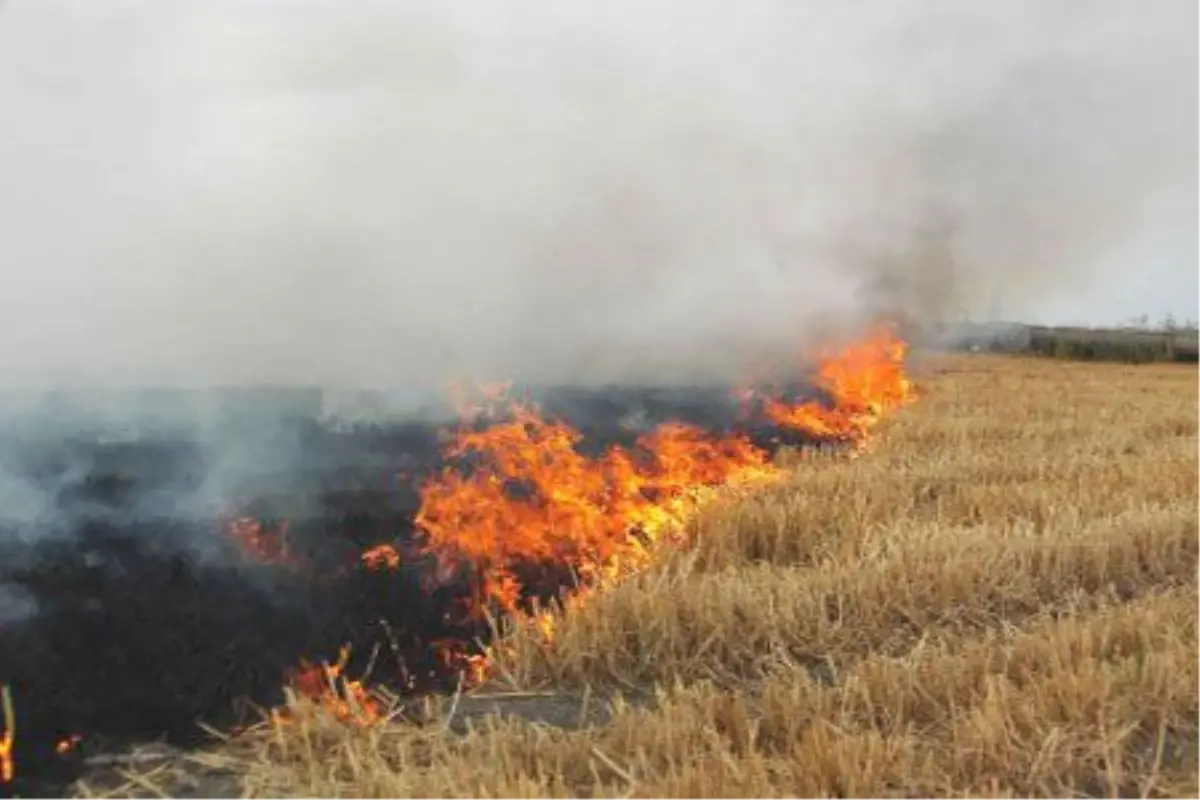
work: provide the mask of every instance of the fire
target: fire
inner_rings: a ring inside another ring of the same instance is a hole
[[[261,563],[286,565],[293,564],[295,560],[289,551],[286,520],[271,526],[263,521],[252,517],[242,517],[233,520],[227,524],[226,529],[229,534],[239,541],[246,554]]]
[[[0,731],[0,784],[12,783],[16,776],[16,768],[14,754],[16,739],[16,716],[10,687],[6,684],[0,687],[0,722],[4,723]],[[80,734],[71,734],[55,743],[54,749],[55,755],[64,756],[71,752],[83,740]]]
[[[646,566],[664,543],[678,542],[697,497],[714,486],[773,482],[785,474],[766,451],[740,435],[716,435],[692,425],[672,421],[644,434],[628,449],[613,445],[596,457],[582,454],[577,447],[584,436],[566,421],[545,418],[532,406],[505,400],[506,384],[485,386],[482,403],[459,402],[466,420],[444,452],[450,460],[469,460],[471,468],[448,467],[422,483],[415,526],[429,555],[427,582],[434,587],[465,579],[472,583],[472,602],[459,612],[478,620],[495,611],[529,618],[548,644],[554,636],[554,616],[540,608],[547,601],[574,605],[590,591]],[[780,428],[860,449],[867,444],[872,428],[889,412],[916,397],[903,367],[908,345],[886,326],[872,331],[859,341],[820,353],[814,382],[829,400],[790,403],[778,396],[742,389],[741,400],[758,402],[767,418]],[[346,680],[347,648],[334,665],[303,663],[289,681],[298,694],[328,705],[339,718],[368,724],[381,718],[381,709],[361,682]],[[466,641],[448,640],[429,643],[439,662],[469,685],[485,680],[491,650],[474,651]],[[267,529],[255,520],[240,519],[230,529],[252,555],[270,563],[290,563],[285,528]],[[359,559],[366,570],[394,570],[401,565],[401,554],[389,543],[368,548]],[[471,423],[506,406],[507,418],[482,429]]]
[[[470,566],[478,580],[479,598],[509,612],[516,609],[524,588],[517,575],[528,565],[565,565],[585,579],[638,569],[653,555],[647,545],[678,526],[690,511],[689,500],[698,489],[731,483],[775,480],[782,474],[766,452],[740,436],[716,436],[690,425],[669,422],[641,437],[630,452],[615,446],[593,459],[576,452],[582,435],[565,422],[543,419],[535,409],[514,403],[510,420],[480,431],[464,427],[447,450],[451,457],[473,454],[482,464],[468,474],[449,468],[423,485],[416,525],[426,535],[429,548],[443,561]],[[907,345],[884,327],[858,342],[821,355],[816,383],[833,400],[829,406],[810,401],[791,406],[776,398],[762,398],[768,417],[781,427],[853,445],[863,444],[870,428],[886,413],[913,396],[902,365]]]
[[[846,346],[839,350],[822,354],[816,384],[829,394],[833,402],[830,408],[811,401],[791,406],[768,397],[764,405],[767,416],[781,427],[803,430],[823,438],[842,440],[858,445],[864,445],[868,431],[882,416],[914,398],[913,388],[903,369],[908,345],[885,328],[858,342]]]
[[[379,701],[372,696],[363,682],[346,678],[344,672],[350,657],[350,647],[343,647],[336,663],[311,664],[305,661],[290,677],[289,686],[300,696],[323,705],[342,721],[364,723],[377,722],[383,715],[383,709]],[[286,713],[277,710],[271,715],[274,721],[281,723],[287,720]]]
[[[486,678],[488,666],[488,653],[468,653],[463,650],[463,643],[457,640],[449,639],[442,639],[432,643],[438,658],[448,670],[461,676],[462,683],[466,685],[474,685]]]
[[[13,753],[15,742],[15,716],[10,689],[7,684],[0,688],[0,709],[2,713],[4,726],[3,731],[0,735],[0,783],[9,783],[15,778],[15,769]]]
[[[60,740],[55,745],[55,752],[59,755],[64,755],[72,751],[81,742],[82,738],[79,734],[72,734]]]
[[[361,554],[361,562],[369,569],[397,569],[401,563],[400,553],[391,544],[381,544],[370,548]]]
[[[494,612],[521,617],[552,646],[557,618],[552,606],[574,607],[596,590],[652,563],[663,546],[680,542],[697,499],[718,485],[770,483],[785,474],[768,452],[741,435],[719,435],[682,422],[666,423],[640,437],[630,448],[613,446],[595,456],[584,455],[577,446],[584,436],[566,421],[543,417],[535,407],[505,400],[507,385],[484,386],[483,402],[463,405],[465,424],[454,433],[444,455],[472,466],[446,468],[421,484],[415,547],[425,550],[414,564],[427,584],[470,586],[468,601],[453,607],[470,622],[485,620]],[[859,341],[820,353],[814,381],[826,400],[791,403],[778,394],[741,390],[738,395],[747,407],[756,405],[775,426],[860,450],[869,442],[872,428],[888,413],[916,396],[903,368],[908,346],[889,328],[879,328]],[[361,681],[346,677],[351,652],[347,645],[333,664],[302,662],[287,678],[292,692],[331,711],[339,719],[356,724],[374,724],[390,718],[381,700]],[[305,570],[311,566],[290,551],[287,524],[242,517],[230,521],[225,528],[248,556],[260,562]],[[450,638],[428,642],[429,651],[447,674],[459,674],[461,687],[485,681],[497,643],[485,644]],[[14,780],[15,713],[7,685],[0,688],[0,784]],[[401,552],[391,544],[380,544],[363,551],[356,562],[341,569],[397,570],[403,562]],[[55,743],[55,752],[64,756],[77,746],[81,738],[73,734]],[[477,423],[507,408],[507,419],[482,428]],[[270,717],[277,724],[288,724],[291,712],[277,709]]]

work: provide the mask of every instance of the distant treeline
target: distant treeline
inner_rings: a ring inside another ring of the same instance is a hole
[[[1097,328],[1034,326],[1017,324],[993,324],[958,323],[939,327],[934,335],[937,340],[956,349],[1009,353],[1020,353],[1075,360],[1097,360],[1135,363],[1158,362],[1197,362],[1200,351],[1200,339],[1194,326],[1157,329],[1143,328]]]

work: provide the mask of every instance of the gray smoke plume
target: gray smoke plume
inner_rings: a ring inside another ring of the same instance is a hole
[[[1196,7],[1185,0],[967,4],[933,0],[867,3],[763,2],[735,11],[728,3],[472,4],[349,2],[15,2],[0,13],[0,195],[6,287],[0,298],[3,382],[201,385],[255,383],[406,387],[478,375],[564,382],[730,375],[751,355],[795,348],[818,329],[898,306],[916,316],[1073,313],[1084,290],[1106,287],[1093,316],[1142,313],[1181,295],[1188,315],[1195,295]],[[1139,274],[1157,274],[1157,291],[1139,296]]]

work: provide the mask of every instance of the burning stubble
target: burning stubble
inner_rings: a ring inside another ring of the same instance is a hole
[[[14,685],[25,733],[12,751],[36,788],[47,771],[61,776],[79,735],[102,746],[155,732],[185,744],[195,737],[194,719],[211,713],[229,722],[229,706],[243,697],[278,704],[281,675],[297,691],[322,699],[329,681],[347,690],[345,713],[378,711],[361,684],[345,677],[346,666],[408,696],[487,676],[494,620],[536,613],[557,601],[568,602],[642,567],[665,544],[681,541],[680,526],[699,497],[721,484],[758,485],[786,474],[770,456],[785,444],[861,448],[880,417],[914,397],[904,371],[905,343],[884,327],[862,340],[822,354],[808,394],[780,387],[738,392],[723,416],[720,402],[697,387],[681,391],[559,389],[541,393],[557,419],[487,388],[480,405],[501,418],[464,413],[463,426],[444,443],[428,425],[370,427],[357,432],[305,425],[308,456],[275,481],[243,481],[243,516],[220,521],[146,506],[164,480],[183,483],[189,442],[150,439],[110,449],[103,437],[63,442],[86,454],[66,457],[45,443],[31,453],[59,488],[60,517],[74,524],[64,537],[44,537],[31,546],[3,541],[0,584],[17,586],[36,601],[36,615],[0,625],[0,673]],[[326,507],[332,516],[284,519],[268,513],[272,489],[310,492],[299,507]],[[415,493],[388,484],[404,458],[417,460],[422,476]],[[88,461],[82,480],[62,479],[52,465]],[[621,402],[658,417],[629,427]],[[311,664],[303,656],[341,650],[335,665]],[[196,558],[202,540],[222,558]],[[577,429],[563,414],[590,424]]]
[[[151,622],[167,638],[140,637],[123,659],[133,682],[121,720],[92,698],[117,699],[105,676],[69,674],[81,706],[121,734],[188,729],[221,698],[275,689],[283,670],[345,638],[377,643],[377,610],[402,608],[413,625],[395,631],[397,648],[427,652],[447,598],[421,583],[408,553],[396,554],[396,571],[340,591],[363,552],[412,522],[416,492],[395,475],[436,464],[442,449],[428,395],[446,380],[508,379],[545,386],[604,387],[600,412],[574,405],[567,422],[601,440],[647,411],[612,401],[636,384],[675,384],[710,430],[729,408],[690,387],[730,386],[765,364],[793,364],[809,345],[884,312],[937,318],[1002,296],[1017,307],[1104,277],[1099,255],[1143,231],[1142,209],[1169,202],[1195,168],[1188,87],[1174,78],[1189,70],[1188,7],[1007,5],[968,11],[921,1],[848,11],[774,3],[727,19],[716,3],[674,8],[614,3],[597,10],[489,6],[487,11],[362,3],[216,4],[185,10],[128,2],[100,15],[90,3],[52,5],[12,3],[0,18],[0,53],[17,67],[0,77],[0,106],[19,117],[0,153],[8,226],[0,251],[15,268],[0,301],[0,383],[33,387],[35,400],[0,427],[4,538],[23,560],[6,561],[9,630],[41,611],[10,652],[41,693],[23,694],[35,730],[63,723],[67,680],[49,687],[38,663],[76,664],[93,654],[70,643]],[[113,386],[207,387],[315,384],[330,394],[386,389],[364,418],[392,417],[391,440],[370,429],[343,449],[305,396],[289,421],[282,393],[258,416],[250,395],[233,398],[234,420],[213,405],[166,398],[176,418],[165,422]],[[304,527],[316,539],[330,582],[313,589],[212,542],[213,515],[246,512],[263,521],[241,529],[266,560],[306,563]],[[192,691],[145,693],[140,682],[171,660],[187,661],[198,677]],[[101,413],[45,403],[44,387],[87,385]],[[462,523],[452,502],[431,523],[451,553]],[[508,601],[514,570],[503,564],[485,593]],[[103,464],[131,442],[121,478]],[[449,634],[458,642],[480,634],[474,618]],[[175,618],[202,619],[202,627],[182,636]],[[137,603],[116,590],[138,577]]]

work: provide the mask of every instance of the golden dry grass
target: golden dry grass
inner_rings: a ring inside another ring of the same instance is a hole
[[[436,796],[1197,795],[1198,376],[1195,367],[1082,364],[978,356],[932,362],[922,380],[923,399],[890,422],[872,452],[858,459],[804,458],[787,485],[716,501],[693,522],[695,548],[666,557],[658,567],[581,605],[559,620],[551,647],[531,630],[516,631],[500,664],[510,686],[488,687],[576,710],[581,724],[556,727],[517,717],[479,716],[460,729],[470,698],[434,711],[427,723],[351,728],[303,708],[296,723],[242,735],[192,762],[235,775],[239,790],[254,796]]]

